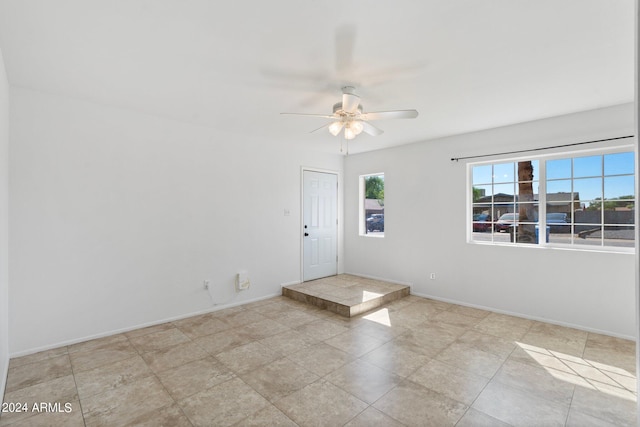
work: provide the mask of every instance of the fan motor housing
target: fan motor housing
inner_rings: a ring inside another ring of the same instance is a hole
[[[363,108],[361,104],[358,105],[356,113],[348,113],[343,110],[342,106],[342,102],[339,102],[333,105],[333,113],[336,114],[345,116],[347,115],[354,116],[358,114],[362,114]]]

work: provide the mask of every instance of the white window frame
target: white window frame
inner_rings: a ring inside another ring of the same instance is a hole
[[[368,233],[366,229],[365,206],[366,186],[365,182],[367,178],[374,176],[385,176],[385,172],[380,172],[376,173],[373,173],[361,175],[359,177],[359,205],[358,210],[359,220],[358,224],[359,228],[359,236],[364,237],[380,238],[384,238],[385,232],[379,233]]]
[[[533,178],[538,184],[538,223],[539,230],[546,230],[546,212],[547,208],[546,193],[546,161],[553,160],[598,155],[604,155],[628,152],[635,152],[635,148],[632,144],[605,148],[598,148],[541,155],[515,157],[495,158],[488,160],[467,163],[467,185],[466,202],[467,210],[465,220],[467,224],[467,243],[477,245],[502,246],[536,248],[546,248],[566,250],[597,252],[635,253],[636,240],[634,247],[582,245],[574,242],[569,244],[551,242],[547,243],[545,238],[539,238],[537,243],[522,243],[487,241],[473,240],[473,223],[471,219],[473,215],[473,167],[477,166],[490,165],[505,163],[537,160],[539,164],[539,170],[537,176]],[[635,188],[634,202],[637,210],[638,198],[638,188]],[[638,165],[635,165],[634,175],[638,173]],[[637,230],[638,224],[634,224]],[[493,217],[493,221],[498,219]]]

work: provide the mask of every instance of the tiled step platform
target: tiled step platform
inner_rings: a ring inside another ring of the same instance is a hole
[[[346,317],[352,317],[373,309],[387,303],[409,295],[410,291],[409,286],[396,284],[347,274],[343,274],[283,287],[282,295],[298,301],[314,305]]]

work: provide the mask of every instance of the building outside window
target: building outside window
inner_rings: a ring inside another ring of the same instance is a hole
[[[589,248],[634,248],[634,221],[635,199],[634,152],[622,151],[583,155],[541,158],[470,165],[471,196],[471,241],[486,243],[542,245]]]

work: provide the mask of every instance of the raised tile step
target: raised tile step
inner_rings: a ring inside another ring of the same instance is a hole
[[[382,305],[409,295],[410,287],[406,285],[402,285],[350,275],[344,274],[282,287],[282,295],[298,301],[310,304],[333,312],[346,317],[352,317],[376,308]]]

